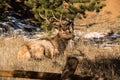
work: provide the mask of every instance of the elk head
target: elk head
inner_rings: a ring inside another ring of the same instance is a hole
[[[58,34],[59,38],[67,40],[73,39],[74,38],[74,34],[73,33],[68,31],[69,30],[64,30],[60,29],[59,28],[57,36]]]
[[[69,30],[67,29],[58,28],[56,31],[57,31],[57,35],[52,38],[53,44],[55,45],[59,52],[59,54],[64,54],[64,50],[65,51],[68,44],[69,40],[74,38],[74,36],[73,32],[69,32]]]

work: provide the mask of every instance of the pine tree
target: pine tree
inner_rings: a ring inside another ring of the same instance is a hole
[[[73,29],[74,23],[74,19],[76,18],[80,18],[85,17],[85,11],[92,11],[96,10],[96,12],[99,12],[101,8],[105,6],[101,1],[101,0],[4,0],[9,4],[14,8],[16,9],[22,13],[24,13],[23,15],[25,15],[25,13],[23,12],[29,12],[29,11],[31,12],[32,10],[32,15],[33,13],[35,19],[39,21],[41,25],[40,25],[42,29],[45,29],[43,30],[48,31],[54,28],[72,28],[73,31],[74,27]],[[16,8],[17,4],[16,6],[12,5],[13,2],[17,2],[18,3],[18,7],[17,6]],[[24,7],[20,8],[19,7],[20,6],[22,5],[26,5]],[[26,6],[28,7],[30,8],[26,8]],[[1,0],[3,1],[5,1],[3,0]]]
[[[55,27],[59,28],[63,27],[61,28],[69,28],[70,25],[73,29],[74,24],[72,23],[74,23],[74,19],[76,18],[80,18],[84,16],[85,16],[85,11],[92,11],[96,10],[97,13],[98,11],[99,13],[100,9],[105,5],[99,1],[101,0],[29,0],[25,1],[25,4],[32,8],[32,10],[34,13],[34,17],[41,22],[41,27],[45,30],[50,30]]]

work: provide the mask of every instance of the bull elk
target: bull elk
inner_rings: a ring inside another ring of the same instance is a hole
[[[70,32],[66,30],[61,29],[57,29],[58,31],[56,35],[54,37],[48,38],[38,39],[40,40],[29,41],[23,44],[20,48],[18,52],[18,56],[17,56],[19,60],[26,59],[27,59],[27,60],[31,58],[36,59],[41,59],[45,56],[52,58],[57,55],[59,54],[63,54],[65,50],[69,40],[73,38],[74,37],[73,33]]]

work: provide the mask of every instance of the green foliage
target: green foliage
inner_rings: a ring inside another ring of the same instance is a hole
[[[6,14],[5,14],[8,8],[12,7],[11,6],[3,0],[0,0],[0,16],[1,14],[0,19],[4,19],[5,16],[6,18]]]
[[[6,11],[8,9],[6,8],[10,8],[10,5],[3,0],[0,0],[0,6],[1,10],[3,7]]]
[[[41,23],[41,27],[46,31],[47,31],[51,30],[54,26],[61,27],[66,27],[63,25],[71,25],[70,21],[71,22],[73,23],[75,18],[80,18],[85,15],[85,11],[92,11],[96,10],[98,12],[104,5],[98,0],[22,0],[20,1],[24,2],[19,4],[23,4],[27,6],[30,10],[27,11],[33,10],[32,11],[34,15],[34,18],[40,22]],[[10,5],[6,5],[13,2],[9,1],[7,2],[3,0],[1,0],[0,0],[0,2],[2,1],[2,3],[0,3],[1,4],[6,3],[3,5],[8,6]],[[23,12],[24,12],[25,8],[24,9],[20,11]],[[17,0],[12,0],[15,1]]]
[[[57,22],[61,24],[59,25],[57,26],[60,26],[62,25],[62,21],[64,21],[70,20],[74,21],[74,18],[79,17],[77,18],[81,18],[82,15],[84,15],[86,10],[90,11],[94,11],[96,9],[100,9],[101,5],[100,7],[97,3],[98,0],[26,0],[25,3],[28,6],[32,8],[32,10],[34,13],[35,18],[41,22],[43,24],[41,25],[44,30],[51,29],[52,29],[51,26],[53,27],[54,25],[50,23],[55,23]],[[73,3],[79,3],[79,6],[77,7],[75,7]],[[88,5],[85,5],[86,4]]]

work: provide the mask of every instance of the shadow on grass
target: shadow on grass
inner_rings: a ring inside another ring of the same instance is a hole
[[[78,70],[79,71],[80,69],[81,73],[80,74],[89,76],[104,77],[108,77],[114,79],[112,80],[116,79],[114,80],[120,79],[120,57],[113,57],[111,56],[106,58],[101,56],[97,57],[96,57],[94,61],[86,59],[82,60],[78,66],[79,67]]]

